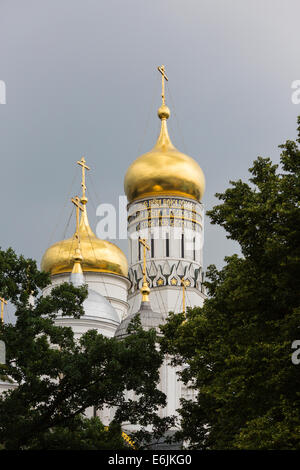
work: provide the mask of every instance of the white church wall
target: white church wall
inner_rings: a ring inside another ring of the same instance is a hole
[[[127,315],[129,306],[127,299],[127,295],[128,289],[131,283],[127,278],[109,273],[88,272],[84,272],[84,278],[89,287],[106,298],[116,310],[119,316],[120,321]],[[52,288],[65,282],[69,282],[70,277],[70,273],[64,273],[51,276],[51,284],[43,290],[43,295],[49,295]]]

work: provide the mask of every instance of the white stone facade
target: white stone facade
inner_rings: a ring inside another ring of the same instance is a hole
[[[187,284],[186,291],[186,306],[202,306],[205,298],[205,290],[203,284],[203,224],[204,220],[203,205],[195,200],[186,198],[173,196],[141,199],[128,205],[129,268],[129,277],[131,284],[128,296],[129,308],[130,313],[138,311],[140,303],[140,289],[142,285],[143,253],[139,238],[145,238],[150,248],[147,254],[147,261],[146,266],[148,283],[151,290],[151,300],[153,311],[162,311],[165,316],[171,311],[177,313],[182,311],[182,290],[181,279],[185,280]]]
[[[130,285],[130,281],[126,277],[110,273],[102,272],[84,272],[83,274],[85,283],[87,284],[89,288],[106,298],[117,312],[119,316],[120,322],[127,314],[129,306],[127,300],[127,293]],[[51,285],[47,286],[43,291],[43,295],[49,294],[52,288],[64,282],[70,282],[70,274],[68,273],[51,276]],[[112,332],[109,336],[113,336]]]
[[[129,312],[134,313],[139,311],[141,300],[140,290],[143,280],[143,248],[138,238],[145,238],[150,249],[147,252],[147,258],[146,267],[148,284],[151,289],[150,300],[153,311],[162,313],[165,319],[170,311],[177,313],[183,311],[183,294],[182,279],[186,282],[187,286],[185,290],[185,307],[202,306],[206,296],[203,284],[203,271],[204,215],[203,205],[192,199],[173,196],[163,197],[143,198],[128,205],[129,270],[129,278],[132,283],[128,294]],[[159,389],[167,395],[167,406],[159,412],[163,416],[177,415],[176,411],[180,405],[180,397],[190,398],[193,392],[178,380],[178,369],[170,365],[170,359],[166,357],[160,371],[160,380]],[[129,424],[127,430],[133,430]]]

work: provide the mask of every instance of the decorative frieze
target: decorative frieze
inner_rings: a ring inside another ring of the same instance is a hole
[[[150,288],[153,288],[167,286],[180,286],[183,278],[187,283],[187,287],[193,287],[204,293],[205,290],[203,285],[204,279],[204,274],[201,268],[194,264],[181,261],[174,263],[165,262],[163,265],[159,262],[151,260],[151,262],[148,262],[146,267],[147,279]],[[129,269],[129,278],[131,282],[130,294],[134,293],[141,288],[143,279],[142,268],[141,262],[139,263]]]

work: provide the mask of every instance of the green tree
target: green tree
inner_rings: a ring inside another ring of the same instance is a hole
[[[90,406],[100,410],[105,404],[116,408],[115,421],[116,425],[124,420],[139,424],[143,427],[153,423],[155,434],[163,433],[167,424],[167,420],[160,420],[156,413],[158,406],[165,405],[165,395],[157,389],[162,355],[155,347],[157,340],[155,330],[143,331],[137,318],[132,327],[132,335],[122,341],[102,336],[94,330],[88,330],[77,342],[70,327],[55,326],[55,320],[58,311],[62,315],[71,315],[78,319],[84,313],[82,304],[87,294],[86,287],[76,288],[68,282],[53,288],[49,296],[40,296],[39,291],[49,284],[49,276],[37,269],[35,261],[16,255],[12,249],[0,252],[0,294],[15,306],[16,324],[0,324],[0,339],[5,340],[7,353],[7,364],[0,369],[0,374],[14,381],[17,386],[0,396],[0,441],[6,449],[26,449],[40,445],[47,449],[47,438],[51,447],[59,436],[73,448],[70,439],[73,435],[75,440],[91,431],[102,434],[96,421],[90,424],[77,418]],[[134,391],[137,396],[137,401],[125,401],[124,390]],[[102,442],[101,435],[97,441]],[[117,443],[114,438],[113,446]]]
[[[248,183],[237,181],[222,194],[216,194],[221,203],[208,212],[212,222],[225,228],[228,237],[239,243],[242,256],[235,255],[225,258],[225,267],[218,271],[214,265],[209,267],[207,287],[209,296],[203,307],[189,310],[187,322],[183,322],[183,315],[171,314],[166,325],[162,328],[165,336],[162,342],[163,350],[174,356],[174,363],[185,365],[182,375],[183,380],[194,388],[197,394],[195,401],[182,401],[180,410],[182,431],[180,436],[190,441],[192,447],[207,449],[300,449],[300,366],[292,364],[292,342],[300,337],[300,208],[300,152],[297,143],[300,143],[300,117],[298,117],[298,142],[288,141],[281,147],[281,166],[275,165],[267,158],[258,158],[250,170],[251,176]]]
[[[119,450],[128,450],[130,447],[121,436],[121,426],[113,421],[107,429],[102,423],[98,417],[94,417],[89,419],[81,416],[76,416],[70,420],[67,427],[58,426],[51,429],[33,439],[30,446],[30,450]]]

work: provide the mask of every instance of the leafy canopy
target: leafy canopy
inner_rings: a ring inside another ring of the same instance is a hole
[[[298,117],[298,142],[288,141],[281,147],[281,166],[273,164],[269,158],[258,158],[250,169],[251,176],[248,183],[241,181],[231,182],[231,187],[222,194],[216,194],[221,203],[208,212],[211,222],[225,228],[228,237],[239,243],[242,255],[225,258],[225,267],[219,271],[215,266],[209,266],[207,285],[209,296],[202,308],[189,309],[188,321],[183,323],[183,315],[170,315],[168,322],[162,329],[165,335],[162,345],[164,351],[173,355],[175,364],[186,364],[181,379],[193,387],[197,395],[196,401],[182,400],[180,412],[182,431],[179,436],[189,440],[192,447],[207,449],[300,449],[300,369],[291,362],[291,344],[296,339],[300,339],[300,214],[299,206],[300,196],[300,117]]]
[[[140,425],[142,429],[150,424],[154,426],[154,432],[159,436],[168,425],[168,420],[160,420],[157,414],[158,407],[165,405],[165,395],[157,389],[162,355],[155,346],[157,341],[155,330],[147,332],[142,329],[137,317],[133,325],[133,334],[122,341],[102,336],[95,330],[89,330],[76,341],[71,327],[56,326],[55,321],[57,314],[79,318],[84,314],[83,302],[87,295],[86,287],[75,288],[71,283],[65,283],[53,288],[49,295],[43,297],[38,293],[49,284],[49,276],[37,269],[35,261],[16,255],[12,249],[0,252],[0,295],[10,301],[15,308],[16,324],[0,324],[0,339],[5,340],[7,352],[7,364],[0,369],[1,376],[13,382],[11,389],[0,396],[0,442],[6,449],[52,448],[66,445],[73,449],[82,438],[81,448],[90,446],[87,434],[95,434],[95,440],[101,448],[108,448],[107,436],[114,436],[110,444],[114,448],[122,441],[118,433],[104,435],[98,420],[87,422],[82,416],[86,409],[90,407],[100,410],[105,406],[115,407],[116,412],[112,427],[126,420]],[[136,394],[137,400],[125,400],[125,390],[132,391]]]

